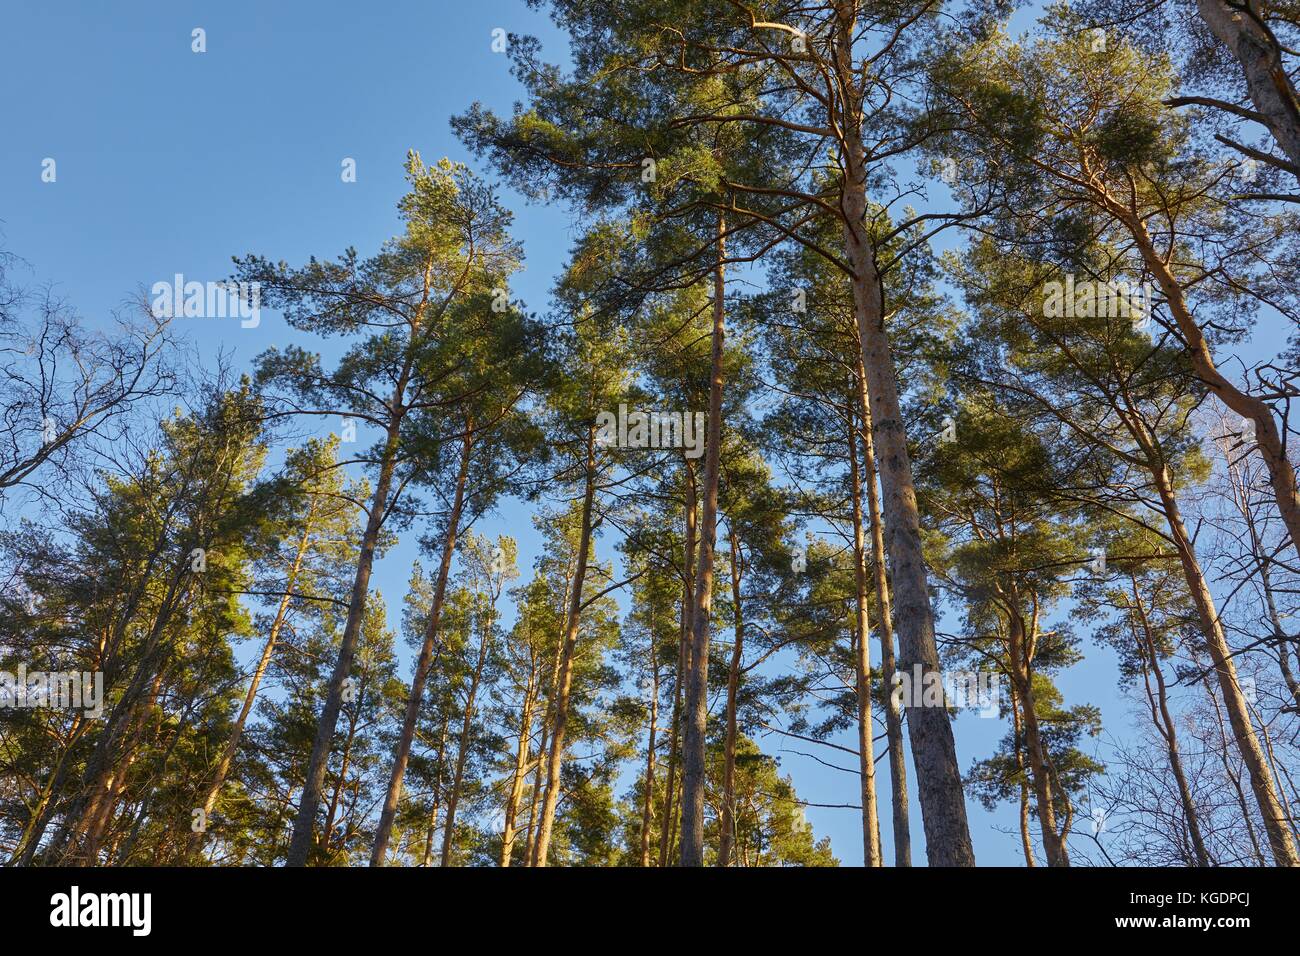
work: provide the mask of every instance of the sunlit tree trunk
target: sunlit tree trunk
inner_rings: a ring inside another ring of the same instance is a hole
[[[160,669],[153,677],[147,696],[138,703],[133,714],[121,748],[123,755],[107,772],[95,789],[95,797],[88,806],[79,829],[83,835],[79,847],[73,844],[62,862],[67,863],[77,860],[83,865],[92,866],[97,863],[103,837],[115,810],[130,770],[135,763],[139,752],[139,744],[163,683],[165,672]]]
[[[683,733],[680,866],[701,867],[704,861],[704,820],[708,678],[714,560],[719,484],[722,402],[724,378],[723,354],[725,333],[725,218],[720,211],[717,218],[716,261],[714,281],[711,373],[702,504],[686,690]]]
[[[737,701],[744,643],[744,622],[741,597],[741,554],[734,526],[729,532],[731,581],[734,616],[734,642],[728,672],[723,786],[720,819],[720,837],[717,866],[730,867],[733,853],[735,832],[735,769],[737,738]]]
[[[286,866],[305,866],[313,843],[315,823],[331,745],[342,704],[345,683],[350,673],[360,635],[374,559],[395,473],[402,415],[402,402],[410,372],[409,362],[395,388],[391,407],[398,410],[389,424],[380,463],[380,470],[374,493],[371,499],[338,656],[327,687],[324,705],[318,721],[286,861]]]
[[[240,712],[217,762],[212,779],[200,805],[205,819],[211,815],[238,748],[242,733],[255,703],[260,683],[268,669],[291,604],[295,587],[309,543],[318,501],[314,494],[309,505],[296,551],[285,580],[285,591],[279,603],[261,655],[251,677]],[[198,853],[203,845],[203,834],[199,832],[191,834],[189,850],[191,854]]]
[[[524,788],[529,759],[535,698],[537,687],[536,663],[531,665],[520,714],[520,728],[517,742],[516,759],[505,808],[503,838],[500,864],[504,869],[510,866],[517,835],[516,824],[518,811]]]
[[[1293,174],[1300,180],[1300,101],[1282,59],[1280,50],[1257,15],[1260,3],[1229,3],[1224,0],[1198,0],[1197,6],[1202,19],[1221,42],[1225,44],[1241,65],[1247,89],[1258,116],[1291,162]]]
[[[659,704],[659,665],[656,655],[654,622],[651,620],[649,657],[651,680],[651,698],[650,702],[645,774],[643,780],[643,795],[642,824],[640,846],[640,865],[645,868],[650,866],[654,802],[657,724]]]
[[[454,826],[471,740],[476,700],[490,646],[492,622],[489,614],[484,622],[479,651],[464,705],[461,731],[458,741],[457,761],[454,768],[451,788],[448,796],[445,826],[440,865],[444,867],[449,866],[454,839]]]
[[[697,512],[695,473],[691,461],[684,458],[685,496],[685,545],[679,650],[674,686],[674,703],[672,713],[664,815],[661,826],[659,860],[660,868],[668,866],[675,846],[678,817],[674,805],[678,772],[678,756],[680,752],[680,732],[684,685],[689,667],[690,642],[693,599],[693,581],[690,573],[694,566]]]
[[[998,589],[1006,609],[1008,635],[1007,654],[1018,696],[1021,702],[1025,750],[1028,758],[1031,781],[1035,794],[1044,851],[1049,867],[1069,867],[1068,850],[1057,822],[1049,764],[1050,758],[1040,731],[1033,681],[1037,640],[1036,625],[1028,626],[1021,612],[1020,594],[1015,585],[1005,588],[999,585]]]
[[[869,628],[865,538],[862,502],[862,485],[855,426],[851,415],[848,425],[848,447],[850,462],[850,484],[854,540],[855,630],[852,641],[854,658],[858,732],[860,794],[862,802],[862,818],[864,866],[877,867],[882,866],[875,781],[874,731],[871,701],[870,633]]]
[[[1185,349],[1198,378],[1226,407],[1253,424],[1255,443],[1269,474],[1270,482],[1280,515],[1290,535],[1293,547],[1300,556],[1300,500],[1295,469],[1287,455],[1282,436],[1270,407],[1265,401],[1247,393],[1220,372],[1215,364],[1210,347],[1187,302],[1183,289],[1165,257],[1158,252],[1145,224],[1115,199],[1107,195],[1102,198],[1108,208],[1129,230],[1145,263],[1159,285],[1185,344]]]
[[[867,209],[865,153],[860,125],[862,102],[852,50],[856,22],[855,3],[842,3],[834,23],[835,73],[841,88],[849,93],[841,109],[844,161],[841,202],[846,259],[853,272],[851,279],[883,497],[886,543],[894,588],[894,610],[902,670],[909,672],[919,664],[923,682],[941,671],[934,631],[934,620],[921,541],[919,515],[894,362],[884,322],[883,295],[872,243],[865,220]],[[906,713],[929,862],[935,866],[971,866],[975,863],[952,727],[947,709],[910,701]]]
[[[541,808],[535,857],[535,866],[547,867],[555,813],[558,802],[575,651],[579,631],[583,589],[590,549],[596,481],[595,423],[588,428],[581,524],[577,556],[567,615],[566,632],[561,652],[549,754],[547,760],[546,787]]]
[[[473,419],[467,416],[455,489],[444,538],[440,565],[418,660],[412,682],[401,733],[396,746],[391,774],[372,849],[370,866],[383,866],[400,796],[435,646],[459,529],[473,444]]]
[[[332,850],[333,835],[347,782],[347,775],[351,765],[353,752],[359,728],[360,703],[348,714],[348,725],[343,748],[338,777],[328,806],[322,844],[324,854],[328,860]]]
[[[443,789],[442,784],[448,739],[449,717],[444,715],[439,733],[433,787],[432,807],[430,812],[423,857],[423,866],[428,867],[432,865],[433,859],[434,836],[438,828],[438,821],[442,806]]]
[[[881,648],[881,672],[884,689],[886,724],[891,782],[892,831],[894,848],[894,863],[896,867],[911,867],[910,815],[901,713],[897,699],[892,692],[896,670],[891,604],[887,574],[883,523],[877,486],[877,469],[870,409],[860,351],[857,356],[858,405],[861,413],[861,429],[859,433],[863,444],[863,466],[871,536],[873,573],[878,612],[878,632]]]
[[[1032,868],[1036,866],[1030,829],[1030,790],[1026,772],[1023,748],[1023,726],[1020,701],[1013,686],[1010,693],[1013,724],[1013,741],[1014,757],[1019,779],[1019,828],[1023,852],[1027,867]]]

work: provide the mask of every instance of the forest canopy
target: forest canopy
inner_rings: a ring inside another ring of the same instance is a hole
[[[106,317],[33,281],[17,247],[0,255],[0,859],[11,866],[976,866],[986,855],[1028,866],[1300,866],[1300,514],[1293,400],[1300,398],[1300,8],[1246,0],[1037,4],[895,0],[527,0],[564,42],[498,29],[483,42],[507,64],[518,101],[505,110],[459,90],[453,156],[406,155],[401,198],[358,219],[355,245],[331,249],[251,228],[220,276],[168,272]],[[195,322],[218,322],[228,336],[274,324],[277,344],[250,354],[194,344]],[[564,251],[541,299],[518,293],[527,253],[542,243]],[[537,206],[561,212],[568,229],[538,237],[520,223]]]

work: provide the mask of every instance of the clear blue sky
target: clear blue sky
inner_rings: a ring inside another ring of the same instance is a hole
[[[538,34],[551,58],[562,56],[561,40],[547,21],[516,0],[341,2],[213,2],[57,3],[11,0],[0,36],[0,79],[6,94],[0,138],[0,245],[31,263],[33,281],[50,282],[88,319],[100,320],[137,290],[181,272],[189,279],[218,280],[230,273],[230,256],[253,251],[297,264],[309,256],[332,257],[351,244],[367,255],[396,229],[395,203],[403,191],[402,159],[411,147],[426,158],[470,159],[449,131],[448,118],[477,99],[506,112],[520,93],[508,74],[506,58],[490,50],[492,29]],[[527,265],[511,292],[539,312],[575,233],[560,210],[524,206],[506,179],[502,193],[517,212],[516,233],[526,248]],[[291,338],[277,315],[264,312],[260,328],[244,330],[231,320],[187,320],[184,331],[209,355],[222,347],[244,365],[261,350]],[[1115,696],[1111,654],[1088,647],[1088,659],[1059,680],[1067,702],[1098,703],[1113,730],[1126,725],[1125,704]],[[1015,818],[1009,808],[992,815],[969,803],[977,857],[982,864],[1020,864]],[[854,803],[857,780],[799,756],[780,754],[803,799],[821,803]],[[807,815],[846,865],[861,862],[860,822],[854,810],[812,808]],[[1004,722],[963,715],[957,723],[961,767],[990,752],[1005,730]],[[375,578],[396,620],[415,546],[406,543],[384,559]],[[520,540],[520,565],[526,574],[538,550],[525,510],[509,504],[479,531],[514,534]],[[913,806],[915,859],[924,860],[919,810]],[[342,183],[340,163],[348,156],[356,160],[357,182]],[[207,53],[191,52],[191,30],[206,29]],[[57,162],[57,183],[41,182],[42,160]],[[775,753],[786,744],[768,737],[763,746]],[[887,792],[887,767],[881,762],[880,787]],[[882,827],[888,844],[887,808],[882,808]]]

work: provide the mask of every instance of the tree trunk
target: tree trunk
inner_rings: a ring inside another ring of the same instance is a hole
[[[855,123],[846,132],[848,150],[842,200],[846,254],[853,271],[852,285],[882,489],[886,542],[893,582],[901,669],[910,674],[919,663],[924,687],[930,673],[941,673],[927,575],[921,543],[919,514],[894,365],[884,321],[882,294],[873,248],[865,225],[866,205],[864,150]],[[913,700],[906,710],[929,863],[933,866],[973,866],[975,862],[950,718],[945,707],[918,706]],[[840,72],[851,84],[854,71],[848,57],[852,42],[842,39]]]
[[[501,862],[501,868],[509,868],[517,835],[516,824],[518,811],[523,791],[529,759],[534,705],[537,686],[536,664],[534,659],[529,675],[522,706],[515,764],[505,810]]]
[[[285,592],[280,601],[259,661],[254,671],[240,712],[216,765],[212,779],[201,804],[205,820],[212,814],[216,801],[238,748],[242,733],[255,702],[260,683],[269,666],[292,601],[293,593],[308,546],[318,499],[313,494],[296,552],[286,577]],[[204,833],[192,833],[189,842],[189,855],[200,852],[204,840]]]
[[[655,775],[656,740],[659,698],[659,665],[656,654],[655,633],[652,619],[650,631],[650,657],[652,688],[652,694],[650,706],[646,764],[643,792],[642,830],[640,844],[640,864],[644,869],[650,866],[651,831],[653,823],[653,807]]]
[[[681,833],[681,866],[696,867],[704,865],[704,812],[706,777],[706,740],[710,622],[719,479],[722,403],[724,376],[723,355],[725,331],[725,273],[725,218],[719,211],[717,221],[712,340],[711,377],[705,458],[705,466],[698,560],[692,611],[689,669],[686,690],[682,764]]]
[[[441,855],[440,866],[449,867],[451,851],[454,840],[454,823],[469,750],[475,702],[490,645],[492,623],[490,614],[484,626],[477,662],[473,673],[464,708],[461,733],[458,742],[457,762],[454,769],[452,786],[447,803],[447,811]]]
[[[1291,538],[1293,547],[1300,556],[1300,500],[1295,469],[1289,459],[1271,408],[1266,402],[1240,389],[1217,369],[1209,345],[1189,308],[1181,285],[1165,260],[1158,253],[1144,223],[1107,194],[1103,200],[1112,213],[1129,229],[1144,260],[1160,287],[1185,343],[1185,348],[1196,375],[1226,407],[1254,424],[1254,439],[1267,469],[1279,512]]]
[[[1011,693],[1011,707],[1013,722],[1013,742],[1015,762],[1020,779],[1019,818],[1019,828],[1023,852],[1027,868],[1035,868],[1037,864],[1034,858],[1032,840],[1030,830],[1029,787],[1026,777],[1023,750],[1023,729],[1019,699],[1013,687]]]
[[[882,651],[881,672],[885,695],[886,726],[891,777],[891,795],[895,867],[911,867],[910,816],[901,715],[897,700],[892,692],[896,670],[891,605],[887,576],[883,524],[877,487],[877,471],[870,408],[859,350],[857,359],[859,399],[862,426],[860,432],[863,445],[863,462],[872,545],[872,559],[879,624],[878,632]]]
[[[896,373],[884,320],[883,295],[874,249],[867,227],[866,156],[861,130],[862,98],[859,75],[852,57],[857,8],[850,2],[837,9],[833,35],[835,75],[845,95],[837,116],[843,137],[841,201],[846,259],[853,272],[851,280],[883,496],[886,542],[894,586],[896,624],[900,645],[900,668],[909,673],[920,664],[923,686],[932,672],[941,675],[921,539],[917,501],[898,390]],[[929,863],[934,866],[971,866],[975,864],[951,722],[946,707],[907,706],[907,719]]]
[[[74,715],[67,739],[67,743],[61,748],[57,763],[36,805],[31,812],[29,821],[15,846],[10,859],[10,865],[27,866],[31,864],[46,828],[53,815],[58,796],[61,792],[69,771],[72,748],[91,724],[82,711]]]
[[[548,753],[548,726],[545,713],[539,735],[538,758],[535,763],[535,767],[529,803],[529,820],[527,826],[525,844],[525,867],[536,866],[536,846],[537,824],[541,795],[544,789],[542,776],[546,765],[545,757]]]
[[[874,731],[871,701],[871,679],[866,562],[866,549],[862,503],[862,488],[854,416],[850,415],[848,423],[848,450],[850,462],[850,484],[854,540],[855,630],[852,640],[854,656],[858,731],[860,790],[862,804],[864,867],[882,866],[875,781]]]
[[[345,682],[349,676],[363,622],[375,552],[386,511],[395,468],[402,415],[397,413],[389,426],[378,478],[361,544],[360,553],[338,656],[328,684],[325,702],[317,725],[286,861],[287,866],[298,867],[306,865],[314,837],[314,828],[331,745],[341,708]],[[405,385],[405,370],[393,398],[393,407],[399,409]]]
[[[1135,574],[1130,572],[1130,581],[1141,628],[1139,648],[1145,662],[1144,675],[1153,722],[1164,740],[1171,770],[1178,789],[1197,866],[1206,867],[1211,865],[1202,837],[1198,812],[1183,767],[1176,731],[1176,723],[1169,709],[1166,684],[1159,660],[1154,637]],[[1148,675],[1154,675],[1157,687],[1153,693]]]
[[[1267,866],[1267,859],[1258,841],[1248,801],[1241,785],[1240,777],[1233,765],[1230,755],[1229,736],[1227,732],[1219,698],[1215,694],[1207,673],[1203,678],[1198,681],[1215,713],[1216,723],[1220,736],[1221,745],[1216,751],[1226,777],[1232,785],[1238,808],[1254,853],[1256,865]],[[1194,657],[1198,666],[1200,662]]]
[[[326,825],[324,831],[323,849],[327,859],[331,851],[334,828],[347,780],[347,774],[352,762],[352,756],[359,727],[358,722],[360,709],[359,698],[357,707],[349,713],[348,728],[341,757],[339,775],[332,793],[326,817]]]
[[[1300,684],[1291,668],[1289,657],[1291,645],[1294,639],[1287,635],[1282,625],[1275,597],[1275,590],[1272,583],[1268,559],[1256,552],[1256,561],[1260,576],[1261,585],[1278,656],[1278,662],[1283,680],[1291,694],[1296,707],[1300,710]]]
[[[458,534],[473,443],[473,421],[467,418],[454,496],[443,544],[443,551],[431,607],[424,631],[421,650],[413,677],[402,729],[394,754],[392,771],[372,850],[370,866],[383,866],[418,720],[424,690],[431,664]]]
[[[744,630],[741,596],[741,556],[735,528],[731,526],[729,535],[731,566],[731,580],[734,615],[734,644],[728,672],[723,787],[720,820],[720,838],[717,865],[721,867],[730,866],[733,853],[735,832],[735,770],[737,735],[737,701],[740,669],[743,658]]]
[[[426,831],[426,836],[423,857],[423,866],[427,868],[432,865],[434,836],[438,825],[438,819],[441,807],[436,798],[431,809],[429,822]]]
[[[182,547],[181,553],[168,578],[167,588],[151,624],[129,684],[111,711],[83,772],[80,793],[72,802],[46,853],[49,859],[68,864],[80,854],[88,866],[92,864],[98,841],[126,769],[134,758],[122,752],[122,741],[135,736],[143,718],[142,711],[156,694],[171,646],[164,636],[188,593],[189,547]],[[129,620],[125,615],[119,623],[119,634],[124,636]]]
[[[1298,866],[1300,862],[1285,812],[1278,798],[1270,771],[1251,720],[1249,709],[1238,680],[1235,665],[1210,592],[1189,536],[1183,523],[1167,467],[1161,464],[1153,464],[1152,475],[1164,509],[1168,526],[1182,565],[1191,595],[1199,613],[1201,625],[1232,731],[1250,777],[1251,787],[1260,809],[1268,839],[1276,864],[1280,866]]]
[[[547,867],[555,813],[558,802],[576,643],[579,631],[583,589],[590,548],[596,481],[595,428],[594,423],[588,427],[583,504],[578,552],[570,598],[565,638],[562,646],[550,747],[547,762],[546,788],[542,804],[535,856],[535,866]]]
[[[439,816],[442,805],[442,782],[448,733],[448,717],[444,715],[440,729],[433,789],[433,804],[431,809],[429,825],[426,834],[426,841],[423,859],[423,866],[427,868],[432,865],[434,835],[437,829]]]
[[[674,848],[678,818],[674,805],[678,774],[678,758],[680,751],[681,716],[685,682],[688,671],[693,600],[693,585],[691,571],[694,567],[697,509],[694,469],[689,459],[684,459],[685,493],[685,553],[678,661],[674,684],[674,700],[667,772],[667,788],[658,864],[662,868],[668,866]]]
[[[541,799],[545,789],[544,774],[548,768],[549,746],[548,742],[557,703],[561,664],[564,652],[567,623],[567,610],[566,617],[557,636],[554,655],[551,664],[546,710],[543,714],[539,735],[538,756],[530,805],[530,816],[527,845],[527,866],[537,867],[538,831],[537,822]],[[576,553],[566,559],[563,607],[568,608],[573,585],[573,573],[576,568]]]
[[[96,756],[102,761],[95,776],[90,798],[75,826],[67,830],[68,841],[59,860],[63,866],[79,860],[81,865],[96,866],[101,841],[111,819],[124,786],[127,774],[137,759],[139,742],[145,730],[151,708],[155,705],[166,671],[165,664],[150,675],[153,653],[148,653],[142,661],[131,687],[124,696],[134,700],[133,705],[120,711],[119,733],[113,734],[96,749]],[[173,612],[168,612],[156,621],[150,643],[157,647],[155,638],[160,638],[164,616],[169,619]],[[147,692],[142,698],[136,689],[147,684]],[[75,838],[75,834],[81,834],[80,845]],[[119,754],[115,759],[110,759],[112,754]],[[113,732],[105,729],[106,736]]]
[[[1028,645],[1030,638],[1025,631],[1024,622],[1019,613],[1013,609],[1008,615],[1009,642],[1008,653],[1021,704],[1025,747],[1028,757],[1031,780],[1034,789],[1044,851],[1049,867],[1069,867],[1068,850],[1057,826],[1046,748],[1040,733],[1033,683],[1032,653]]]
[[[1198,0],[1197,6],[1201,17],[1218,39],[1227,46],[1240,64],[1251,100],[1277,144],[1290,160],[1295,176],[1300,180],[1300,102],[1281,58],[1280,52],[1261,23],[1242,5],[1230,5],[1222,0]]]
[[[1242,515],[1249,534],[1251,556],[1258,571],[1266,608],[1275,642],[1281,674],[1297,706],[1300,707],[1300,687],[1291,668],[1290,657],[1293,641],[1285,632],[1277,606],[1271,571],[1272,558],[1266,552],[1255,518],[1250,499],[1250,478],[1240,474],[1238,465],[1234,464],[1230,449],[1226,449],[1224,456],[1235,505]],[[1300,648],[1296,648],[1298,661],[1300,661]]]

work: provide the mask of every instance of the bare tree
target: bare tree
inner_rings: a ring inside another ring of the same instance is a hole
[[[0,256],[0,513],[18,486],[39,494],[43,486],[31,480],[49,462],[60,475],[70,469],[75,445],[96,438],[109,444],[127,427],[130,411],[140,402],[168,394],[176,386],[176,377],[162,356],[171,343],[168,320],[153,316],[143,301],[115,314],[106,328],[94,329],[48,286],[31,289],[16,285],[6,273],[14,258]]]

